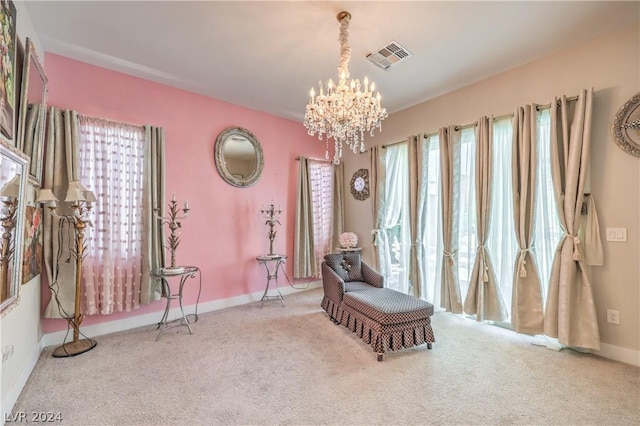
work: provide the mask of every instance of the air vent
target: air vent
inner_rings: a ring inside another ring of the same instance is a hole
[[[393,40],[375,52],[371,53],[366,56],[368,60],[382,69],[387,70],[392,66],[411,56],[412,55],[410,51]]]

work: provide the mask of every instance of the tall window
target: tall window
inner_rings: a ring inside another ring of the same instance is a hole
[[[436,307],[440,307],[440,294],[441,268],[440,255],[442,251],[442,227],[441,204],[442,204],[439,135],[435,133],[426,139],[426,148],[422,151],[424,163],[428,169],[426,174],[427,178],[425,204],[423,212],[425,225],[423,231],[422,239],[424,250],[424,271],[422,295],[425,300],[429,301]]]
[[[507,309],[510,315],[515,261],[518,250],[517,240],[515,236],[513,202],[512,179],[513,125],[511,117],[493,122],[493,131],[492,174],[493,175],[490,229],[488,241],[488,247],[500,290]]]
[[[470,281],[477,248],[476,194],[475,181],[475,128],[466,128],[461,130],[461,144],[460,167],[458,171],[460,182],[460,193],[452,196],[459,196],[459,211],[453,213],[459,215],[458,253],[458,270],[462,300],[464,300],[468,291]]]
[[[550,125],[550,109],[544,109],[537,112],[537,148],[538,160],[537,171],[538,175],[536,201],[533,255],[537,265],[543,292],[542,297],[544,305],[548,289],[554,253],[562,235],[562,231],[554,196],[551,172],[550,141],[551,130]]]
[[[138,306],[141,276],[143,209],[144,135],[144,128],[95,118],[79,116],[80,132],[79,151],[80,181],[95,193],[98,200],[92,216],[94,226],[86,234],[88,254],[83,266],[87,297],[87,314],[109,314],[114,312],[127,311]]]
[[[321,264],[324,256],[333,250],[330,246],[332,219],[333,199],[333,167],[332,163],[314,161],[310,160],[308,164],[311,188],[313,225],[314,243],[314,253],[317,265]]]
[[[408,147],[406,143],[402,143],[386,147],[384,153],[385,175],[385,207],[382,231],[384,235],[380,242],[380,265],[381,272],[385,277],[385,286],[404,293],[409,293],[409,256],[411,244],[409,217],[409,194]]]

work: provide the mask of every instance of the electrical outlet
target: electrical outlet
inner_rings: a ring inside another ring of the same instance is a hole
[[[627,228],[606,228],[606,241],[623,242],[627,242]]]
[[[620,315],[619,311],[615,310],[607,309],[607,322],[613,324],[620,324]]]
[[[4,364],[13,354],[14,350],[14,346],[12,345],[7,345],[9,346],[4,346],[2,349],[2,363],[4,366]]]

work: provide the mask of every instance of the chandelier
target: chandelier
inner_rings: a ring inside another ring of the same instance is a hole
[[[340,31],[339,38],[341,49],[340,62],[338,68],[339,79],[336,85],[330,78],[326,86],[326,95],[322,82],[319,82],[319,92],[317,96],[313,87],[310,92],[310,99],[305,111],[304,125],[308,130],[308,134],[312,136],[316,134],[320,140],[326,137],[326,158],[329,159],[329,138],[334,138],[334,163],[339,164],[342,154],[343,144],[347,144],[354,153],[358,151],[365,152],[364,139],[365,130],[373,137],[375,128],[381,129],[381,121],[388,116],[386,109],[381,107],[380,101],[381,97],[379,92],[375,93],[375,82],[369,82],[366,76],[361,84],[359,79],[352,79],[349,74],[348,65],[351,55],[351,49],[348,43],[348,28],[351,17],[349,12],[344,11],[337,14],[337,19],[340,23]]]

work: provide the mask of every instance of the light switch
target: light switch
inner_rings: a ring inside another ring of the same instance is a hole
[[[619,242],[626,242],[627,240],[627,229],[625,228],[606,228],[606,240],[608,241]]]

